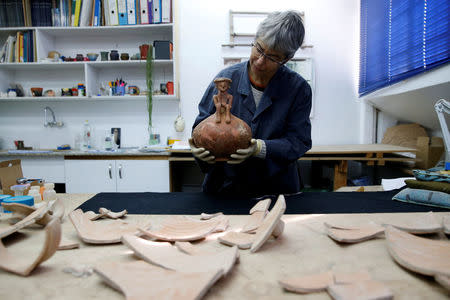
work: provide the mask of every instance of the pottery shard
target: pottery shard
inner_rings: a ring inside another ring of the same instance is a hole
[[[355,300],[359,299],[376,300],[386,300],[393,299],[393,294],[391,290],[385,285],[381,282],[372,280],[361,280],[363,281],[358,281],[348,284],[336,284],[330,285],[327,289],[328,293],[332,296],[333,299],[338,299]]]
[[[124,294],[127,300],[138,299],[201,299],[215,282],[221,277],[223,272],[221,269],[205,272],[186,273],[163,269],[149,264],[143,261],[133,261],[124,263],[114,262],[110,262],[97,266],[94,270],[106,283]]]
[[[251,138],[251,129],[244,121],[232,115],[231,116],[231,122],[227,123],[223,121],[220,123],[216,123],[215,119],[215,115],[211,115],[196,126],[193,132],[192,136],[194,143],[197,147],[202,147],[210,151],[212,155],[214,155],[217,161],[221,161],[228,160],[230,155],[234,153],[239,149],[244,149],[249,147]]]
[[[418,237],[395,228],[391,226],[387,226],[385,233],[389,252],[396,262],[402,266],[412,271],[425,275],[434,276],[439,275],[450,276],[450,244],[448,241],[434,240]]]
[[[318,292],[326,290],[328,286],[333,285],[334,281],[332,272],[329,271],[322,273],[296,277],[290,277],[279,280],[279,284],[285,289],[292,292],[299,293],[311,293]]]

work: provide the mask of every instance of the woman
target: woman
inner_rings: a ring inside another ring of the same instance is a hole
[[[219,193],[243,193],[255,196],[285,193],[295,193],[300,191],[300,182],[296,164],[298,159],[311,148],[311,126],[309,118],[311,107],[311,89],[308,83],[298,74],[288,69],[284,64],[292,58],[303,42],[304,34],[304,27],[299,13],[294,11],[274,12],[259,24],[248,62],[237,64],[223,70],[216,76],[231,78],[231,86],[229,92],[233,97],[231,113],[245,121],[252,129],[252,138],[250,148],[237,150],[226,163],[214,163],[214,157],[205,148],[197,148],[190,139],[191,150],[202,170],[206,174],[203,186],[204,192]],[[199,114],[194,123],[193,128],[216,111],[212,97],[218,92],[212,81],[199,104]]]

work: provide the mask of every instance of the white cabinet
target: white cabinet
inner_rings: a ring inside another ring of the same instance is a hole
[[[169,164],[168,160],[77,160],[65,160],[66,193],[87,193],[110,192],[169,192],[170,188],[169,183]]]
[[[16,156],[0,156],[0,161],[20,159],[23,176],[29,178],[39,178],[43,179],[47,182],[60,183],[65,183],[64,172],[64,159],[62,156],[58,157],[40,157],[36,156],[32,157]]]
[[[0,50],[9,36],[15,36],[18,31],[31,31],[35,36],[36,62],[0,63],[0,91],[5,93],[11,84],[21,84],[27,97],[13,98],[0,98],[1,101],[37,100],[41,101],[58,100],[64,101],[73,100],[120,100],[131,99],[127,96],[108,96],[108,82],[121,78],[126,81],[128,86],[137,86],[142,91],[146,91],[146,60],[131,60],[101,61],[100,55],[96,61],[54,62],[42,62],[48,55],[49,51],[56,51],[63,56],[75,58],[78,53],[86,57],[87,53],[99,53],[105,51],[117,50],[119,54],[128,52],[130,59],[135,53],[140,53],[139,46],[143,44],[151,44],[155,41],[170,41],[173,45],[173,58],[176,58],[177,45],[174,40],[174,23],[139,25],[87,27],[52,27],[0,28]],[[154,95],[153,99],[178,99],[178,87],[176,75],[176,59],[154,59],[152,78],[154,92],[160,90],[160,83],[174,82],[174,95]],[[61,88],[75,88],[79,82],[86,86],[86,97],[61,97]],[[51,89],[56,92],[57,97],[31,97],[30,87],[42,87],[44,91]],[[145,100],[146,96],[133,96],[134,100]]]

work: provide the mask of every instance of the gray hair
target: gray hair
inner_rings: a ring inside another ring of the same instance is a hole
[[[297,50],[302,45],[305,33],[305,31],[300,13],[296,11],[290,10],[289,11],[279,12],[274,12],[268,15],[258,26],[256,34],[256,39],[260,39],[265,45],[265,46],[278,52],[284,53],[288,58],[292,58]]]

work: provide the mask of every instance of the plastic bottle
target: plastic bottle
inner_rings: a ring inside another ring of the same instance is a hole
[[[81,149],[82,151],[86,151],[90,149],[91,149],[91,127],[89,124],[88,120],[86,120],[83,126],[83,132]]]
[[[28,194],[28,196],[32,196],[34,198],[34,202],[35,204],[41,202],[42,202],[42,197],[40,193],[40,186],[32,186],[29,191]]]
[[[110,130],[106,130],[105,134],[104,143],[104,149],[108,151],[112,150],[112,140],[111,135],[109,131]]]
[[[43,195],[43,200],[47,202],[49,201],[56,200],[57,200],[57,197],[56,192],[54,189],[54,183],[46,183],[44,184],[45,188]]]

